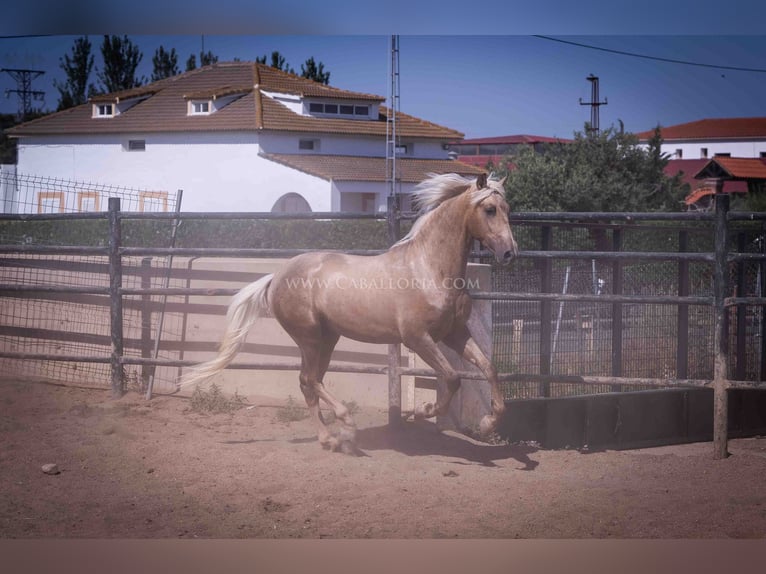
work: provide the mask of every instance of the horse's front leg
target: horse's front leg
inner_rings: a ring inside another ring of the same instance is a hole
[[[446,337],[444,343],[454,350],[465,359],[480,369],[490,385],[491,393],[491,404],[492,414],[483,417],[479,426],[482,437],[488,438],[496,429],[499,420],[505,411],[505,403],[503,394],[498,381],[496,369],[472,337],[468,327],[464,326]]]
[[[417,337],[409,337],[404,340],[404,344],[420,356],[430,367],[436,371],[438,377],[444,381],[448,390],[437,400],[436,404],[428,403],[416,406],[414,414],[416,418],[428,418],[447,413],[450,402],[460,385],[460,377],[439,348],[437,344],[429,334],[426,333]]]

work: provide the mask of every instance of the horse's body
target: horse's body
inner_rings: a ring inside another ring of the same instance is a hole
[[[304,254],[290,260],[275,274],[266,276],[242,289],[233,299],[227,316],[228,324],[218,357],[196,369],[183,384],[195,383],[215,374],[231,362],[257,317],[269,311],[294,340],[301,352],[300,386],[318,428],[319,441],[331,449],[354,443],[355,425],[348,409],[327,391],[322,383],[333,350],[340,336],[372,343],[403,343],[418,354],[447,384],[449,392],[435,405],[429,403],[416,408],[416,416],[429,417],[444,413],[461,380],[436,344],[442,341],[481,369],[492,387],[492,414],[481,421],[481,431],[488,434],[493,430],[504,407],[495,369],[473,340],[466,324],[471,311],[471,300],[465,288],[465,273],[472,241],[477,238],[494,253],[498,261],[507,263],[517,250],[508,222],[508,206],[503,197],[502,183],[481,177],[475,182],[452,174],[431,177],[415,189],[413,202],[424,212],[408,236],[381,255],[368,257],[322,252]],[[339,438],[331,435],[323,421],[318,406],[320,397],[330,406],[343,425]]]

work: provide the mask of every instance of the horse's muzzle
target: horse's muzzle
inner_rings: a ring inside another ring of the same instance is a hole
[[[506,265],[510,264],[513,258],[518,255],[518,249],[517,245],[514,241],[510,247],[511,248],[504,251],[498,250],[495,254],[497,262]]]

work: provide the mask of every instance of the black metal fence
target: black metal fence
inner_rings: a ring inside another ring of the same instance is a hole
[[[520,394],[533,388],[540,397],[552,396],[557,384],[612,391],[670,387],[712,387],[715,392],[715,457],[726,456],[726,396],[729,388],[766,388],[763,382],[763,285],[762,224],[766,215],[729,213],[727,196],[716,195],[716,213],[656,214],[518,214],[512,218],[522,250],[518,265],[509,273],[496,269],[493,291],[472,293],[473,298],[493,300],[495,325],[495,357],[503,380]],[[153,296],[234,294],[235,290],[150,286],[129,287],[124,282],[126,259],[158,256],[287,257],[307,250],[198,248],[194,249],[124,247],[120,238],[124,219],[282,218],[315,219],[387,217],[392,240],[399,236],[399,221],[412,215],[399,213],[393,200],[387,215],[319,213],[306,214],[194,213],[176,214],[121,212],[118,199],[109,199],[109,212],[84,214],[1,215],[4,220],[99,218],[108,220],[109,240],[105,247],[0,245],[0,256],[71,254],[100,257],[109,264],[109,286],[0,284],[0,294],[6,297],[28,297],[35,293],[108,297],[110,307],[109,352],[101,355],[42,353],[3,349],[0,357],[12,359],[109,364],[112,393],[116,396],[124,392],[126,366],[179,367],[191,364],[184,360],[126,354],[123,321],[126,301]],[[431,370],[399,367],[398,346],[391,346],[389,366],[331,365],[330,371],[389,374],[390,422],[399,421],[401,375],[430,376]],[[266,364],[234,364],[233,368],[298,369],[298,363],[270,362]],[[636,288],[631,276],[654,277]],[[481,379],[476,372],[462,372],[465,379]],[[568,330],[579,334],[577,341],[567,339]],[[653,331],[654,347],[646,344]],[[730,243],[742,249],[730,252]],[[479,261],[488,254],[476,252]]]

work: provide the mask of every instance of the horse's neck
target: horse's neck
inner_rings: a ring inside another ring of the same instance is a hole
[[[471,238],[466,227],[465,215],[467,206],[467,196],[463,194],[447,201],[434,211],[408,247],[410,256],[417,258],[419,264],[429,267],[436,273],[444,277],[460,277],[464,276],[471,244]]]

